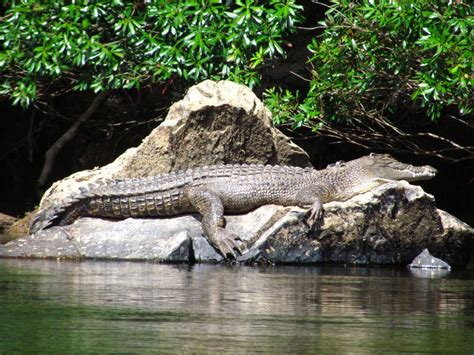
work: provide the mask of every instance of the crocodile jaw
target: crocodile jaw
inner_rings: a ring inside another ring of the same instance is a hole
[[[438,171],[430,165],[415,167],[417,166],[407,165],[400,173],[400,177],[396,180],[405,180],[410,182],[413,181],[428,180],[436,176]]]

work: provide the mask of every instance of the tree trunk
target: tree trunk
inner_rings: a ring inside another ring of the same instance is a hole
[[[65,145],[67,143],[74,138],[78,131],[80,125],[91,117],[101,105],[103,103],[107,100],[110,95],[110,91],[103,91],[96,96],[89,107],[63,135],[49,148],[45,155],[45,161],[40,175],[37,181],[37,186],[38,190],[42,190],[46,183],[51,173],[57,155]]]

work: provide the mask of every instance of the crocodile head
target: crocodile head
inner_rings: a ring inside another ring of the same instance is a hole
[[[421,166],[415,166],[397,161],[397,160],[387,154],[377,154],[371,153],[371,154],[356,160],[363,168],[363,170],[372,176],[378,179],[389,180],[399,180],[414,181],[431,179],[437,174],[437,170],[429,165]]]

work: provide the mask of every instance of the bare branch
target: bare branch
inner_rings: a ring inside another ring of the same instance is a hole
[[[49,148],[45,155],[45,160],[42,171],[37,181],[37,186],[41,189],[45,184],[51,173],[57,155],[67,142],[68,143],[77,133],[80,125],[91,117],[101,105],[101,104],[107,100],[110,95],[110,91],[103,91],[96,96],[89,107],[63,135]]]
[[[365,129],[365,126],[360,127],[354,126],[340,128],[330,123],[326,123],[319,131],[323,135],[336,139],[341,142],[346,142],[368,149],[374,149],[389,150],[401,153],[414,153],[423,155],[436,157],[443,160],[455,162],[474,160],[474,146],[463,146],[445,137],[430,132],[408,133],[386,122],[388,127],[396,128],[391,132],[376,132]],[[428,149],[423,147],[420,142],[415,143],[412,139],[418,137],[427,137],[431,139],[433,143],[450,145],[450,147],[443,147],[435,149]]]

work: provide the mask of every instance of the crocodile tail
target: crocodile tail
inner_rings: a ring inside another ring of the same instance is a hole
[[[46,208],[39,210],[32,218],[29,225],[29,233],[32,234],[53,226],[70,224],[80,216],[85,206],[84,200],[94,195],[90,192],[93,185],[87,186],[80,186],[77,193],[75,193],[59,204],[54,204]]]
[[[33,217],[30,223],[29,228],[29,233],[32,234],[37,232],[54,226],[61,225],[65,225],[70,224],[80,216],[83,208],[83,204],[77,199],[71,200],[66,204],[61,206],[55,205],[38,211]]]
[[[30,222],[29,227],[29,233],[32,234],[57,224],[57,221],[63,213],[65,209],[58,208],[57,206],[53,206],[48,208],[40,210],[34,215]]]

